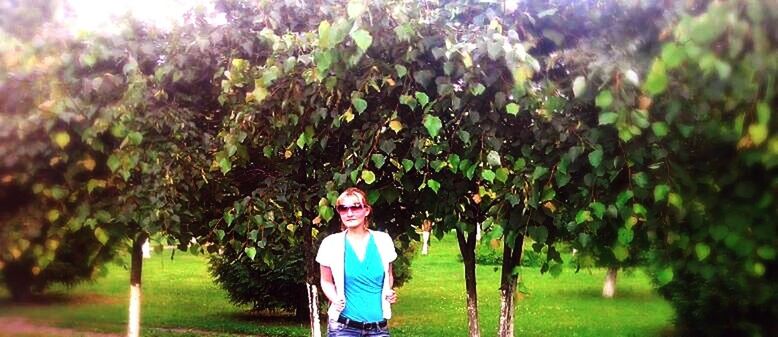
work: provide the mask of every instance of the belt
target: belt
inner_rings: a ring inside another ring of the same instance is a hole
[[[376,330],[380,328],[385,328],[387,325],[387,321],[383,320],[378,322],[361,322],[352,320],[345,317],[341,315],[338,317],[337,322],[344,324],[349,327],[357,329],[372,330]]]

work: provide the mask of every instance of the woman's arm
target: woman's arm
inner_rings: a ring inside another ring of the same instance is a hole
[[[397,295],[393,288],[393,280],[394,282],[393,269],[391,262],[389,265],[387,278],[388,277],[389,288],[392,289],[390,293],[386,295],[386,298],[388,302],[394,304],[397,300]]]
[[[326,266],[320,265],[320,275],[321,273],[320,282],[322,291],[329,300],[331,305],[338,306],[338,310],[342,311],[345,306],[345,299],[338,300],[337,291],[335,286],[331,268]]]

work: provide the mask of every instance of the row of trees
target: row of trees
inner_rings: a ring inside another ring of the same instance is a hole
[[[505,3],[388,1],[344,3],[279,1],[258,5],[241,1],[219,1],[217,7],[228,23],[216,27],[201,13],[192,13],[184,25],[164,34],[134,23],[120,37],[59,38],[42,24],[33,39],[4,26],[0,80],[2,179],[2,272],[15,297],[26,297],[29,288],[14,289],[15,280],[68,281],[45,276],[61,263],[84,267],[78,276],[93,276],[95,268],[124,247],[132,252],[132,286],[140,291],[140,246],[150,235],[185,250],[221,252],[211,264],[218,282],[265,300],[273,293],[303,293],[301,286],[283,290],[274,281],[256,289],[236,275],[254,275],[271,280],[300,279],[306,289],[312,332],[318,326],[315,254],[318,239],[339,228],[333,206],[339,190],[351,185],[364,185],[375,208],[375,220],[406,251],[416,236],[411,226],[431,216],[442,221],[434,228],[438,236],[455,230],[464,264],[470,336],[479,336],[475,267],[476,231],[483,227],[486,240],[504,240],[499,336],[513,336],[513,299],[525,236],[546,256],[541,272],[562,273],[560,242],[576,248],[580,267],[649,265],[661,293],[674,302],[684,334],[776,334],[775,266],[778,141],[774,119],[778,6],[762,0],[686,3],[607,1]],[[91,253],[69,256],[67,246]],[[131,319],[131,335],[139,325]]]

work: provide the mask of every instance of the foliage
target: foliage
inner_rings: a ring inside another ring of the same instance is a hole
[[[678,321],[688,334],[765,336],[778,334],[776,296],[776,230],[778,171],[778,121],[774,118],[777,99],[775,87],[778,65],[777,5],[768,1],[712,2],[697,14],[683,16],[654,61],[643,89],[655,100],[649,113],[657,120],[652,125],[656,139],[638,141],[668,152],[661,169],[655,171],[656,182],[653,192],[657,214],[651,232],[656,238],[658,267],[656,278],[661,290],[675,305],[678,311]],[[719,17],[729,17],[725,23],[719,23]]]

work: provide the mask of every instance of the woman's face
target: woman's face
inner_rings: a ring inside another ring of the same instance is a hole
[[[340,216],[342,222],[346,228],[350,229],[366,225],[366,218],[370,212],[369,208],[364,204],[358,195],[345,195],[340,200],[337,210]]]

